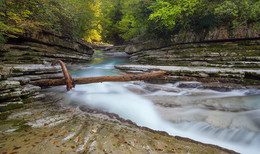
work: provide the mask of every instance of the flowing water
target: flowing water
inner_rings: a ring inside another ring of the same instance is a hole
[[[77,85],[76,88],[69,92],[69,96],[73,103],[79,105],[84,105],[94,109],[99,109],[116,114],[125,119],[129,119],[140,126],[145,126],[155,130],[165,131],[172,135],[187,137],[201,142],[213,144],[243,153],[259,153],[260,149],[260,98],[259,91],[254,89],[246,90],[236,90],[229,92],[220,92],[199,88],[184,89],[178,87],[178,83],[172,84],[155,85],[141,82],[107,82],[103,83],[96,83],[84,85]],[[96,52],[94,56],[95,58],[92,63],[84,65],[71,66],[70,71],[73,77],[86,77],[95,76],[120,75],[124,74],[118,70],[114,69],[114,65],[123,64],[128,62],[126,58],[120,57],[116,58],[114,57],[104,56],[102,52]],[[144,91],[144,93],[137,94],[129,90],[129,87]],[[163,88],[174,88],[175,92],[164,91]],[[159,86],[163,90],[150,90],[154,86]]]

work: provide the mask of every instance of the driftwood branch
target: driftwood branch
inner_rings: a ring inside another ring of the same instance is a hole
[[[163,71],[160,71],[148,73],[138,74],[129,75],[113,76],[105,76],[95,77],[75,78],[71,78],[70,74],[69,74],[65,65],[61,60],[58,60],[53,62],[53,65],[60,63],[65,79],[55,79],[39,80],[32,83],[34,85],[42,87],[51,86],[55,86],[66,85],[67,87],[66,86],[67,91],[68,91],[75,87],[75,84],[86,84],[93,83],[114,81],[119,82],[128,81],[145,80],[149,79],[163,76],[167,72]]]

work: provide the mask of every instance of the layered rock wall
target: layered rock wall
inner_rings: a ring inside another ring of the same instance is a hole
[[[224,27],[224,26],[216,28],[212,30],[205,30],[198,32],[190,31],[186,31],[182,30],[177,34],[171,36],[170,40],[161,39],[157,39],[146,41],[145,42],[136,40],[134,41],[125,48],[125,52],[129,54],[131,54],[145,50],[147,50],[164,47],[177,45],[182,44],[200,43],[217,42],[231,42],[239,40],[245,40],[260,39],[260,29],[255,26],[253,25],[255,24],[249,24],[251,25],[237,27],[237,28]]]
[[[41,99],[44,96],[38,92],[42,89],[41,88],[36,86],[31,85],[30,82],[42,79],[51,79],[62,78],[63,74],[60,66],[55,66],[30,64],[22,65],[7,64],[3,65],[0,65],[0,112],[3,112],[22,107],[27,103]]]
[[[187,66],[197,66],[218,67],[222,67],[251,68],[260,68],[260,40],[249,40],[247,41],[224,42],[212,43],[204,43],[184,44],[174,45],[167,47],[154,49],[144,50],[132,54],[130,59],[135,62],[143,64],[164,65]]]
[[[221,27],[217,29],[198,33],[193,32],[181,31],[179,34],[172,36],[171,40],[167,41],[159,40],[151,40],[146,42],[140,43],[135,42],[135,43],[129,45],[125,48],[125,52],[131,55],[131,60],[138,63],[145,64],[166,65],[189,66],[199,66],[222,67],[256,68],[260,68],[260,29],[258,29],[252,25],[231,29],[227,27]]]
[[[0,63],[8,64],[27,63],[36,63],[41,64],[45,61],[49,62],[55,59],[60,59],[66,62],[86,62],[90,60],[93,54],[93,49],[85,42],[76,42],[64,37],[59,36],[45,31],[30,33],[26,33],[20,36],[16,39],[10,39],[10,41],[5,44],[2,44],[0,48]]]

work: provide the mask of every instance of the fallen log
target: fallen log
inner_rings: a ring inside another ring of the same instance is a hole
[[[72,79],[75,85],[76,84],[86,84],[93,83],[114,81],[119,82],[128,81],[145,80],[149,79],[163,76],[167,72],[163,71],[157,71],[155,72],[139,74],[126,75],[114,76],[108,76],[92,77],[74,78]],[[39,80],[32,83],[34,85],[42,87],[50,86],[54,86],[67,85],[66,80],[66,79],[51,79],[46,80]]]
[[[159,71],[150,73],[146,73],[134,75],[129,75],[113,76],[109,76],[93,77],[79,78],[75,78],[73,79],[70,75],[64,63],[60,60],[57,60],[53,61],[52,65],[56,65],[58,63],[60,64],[63,72],[64,76],[65,79],[59,79],[43,80],[39,80],[32,83],[33,85],[42,87],[51,86],[55,86],[66,85],[66,87],[67,91],[68,91],[75,87],[75,84],[85,84],[101,82],[114,81],[120,82],[125,81],[129,81],[142,80],[149,79],[162,76],[167,72],[163,71]]]

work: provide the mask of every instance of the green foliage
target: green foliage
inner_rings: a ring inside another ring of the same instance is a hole
[[[98,19],[100,2],[98,0],[94,1],[90,0],[21,0],[0,0],[0,41],[5,42],[8,37],[17,37],[16,34],[21,33],[40,30],[43,29],[54,32],[60,35],[72,38],[75,40],[86,38],[91,41],[91,39],[97,39],[98,41],[98,36],[92,37],[93,30],[96,30],[95,36],[100,34],[96,32],[101,30],[97,26],[99,21]]]
[[[147,35],[149,30],[149,27],[153,27],[150,25],[152,24],[151,21],[147,20],[148,19],[151,12],[150,8],[149,10],[150,3],[151,5],[151,0],[131,0],[133,1],[128,1],[128,2],[124,4],[124,15],[121,21],[120,22],[121,29],[122,35],[121,33],[122,38],[123,38],[128,41],[129,40],[139,37],[149,37],[149,35]]]
[[[260,1],[258,1],[252,5],[251,10],[250,18],[254,21],[256,22],[260,22]]]
[[[235,27],[241,25],[245,25],[251,22],[259,22],[260,18],[260,1],[256,2],[253,0],[226,0],[218,5],[214,10],[214,13],[219,20],[222,24],[227,24],[231,25]]]
[[[124,41],[128,41],[135,38],[141,37],[145,37],[149,35],[149,30],[152,26],[153,28],[152,22],[148,20],[151,10],[149,9],[150,3],[151,5],[152,0],[130,0],[126,1],[120,0],[117,0],[113,1],[102,1],[103,5],[102,12],[103,13],[102,24],[103,31],[102,32],[103,40],[112,43],[116,44],[120,44],[124,42]]]
[[[150,7],[153,11],[153,12],[149,17],[150,20],[154,20],[155,22],[159,22],[164,26],[169,29],[172,29],[176,27],[176,24],[180,24],[184,26],[186,26],[188,21],[187,20],[193,16],[200,8],[201,5],[201,1],[199,0],[156,0]]]
[[[90,42],[95,41],[100,41],[117,44],[121,44],[126,41],[141,40],[152,38],[161,38],[168,39],[173,35],[182,31],[203,31],[218,27],[223,25],[231,27],[235,27],[243,25],[247,25],[252,23],[256,27],[260,27],[260,0],[130,0],[126,1],[122,0],[0,0],[0,42],[6,42],[8,37],[17,37],[18,33],[32,32],[44,29],[75,40],[85,39]]]
[[[238,17],[238,15],[239,11],[237,6],[234,2],[230,1],[224,1],[224,2],[220,4],[216,9],[215,7],[214,14],[217,15],[220,19],[221,17],[229,20],[230,20],[234,18]]]
[[[103,5],[102,12],[103,15],[101,19],[102,21],[102,23],[101,23],[103,31],[102,32],[103,41],[117,45],[118,44],[122,44],[123,42],[123,40],[121,36],[120,37],[121,32],[120,30],[120,26],[119,22],[121,21],[123,15],[122,8],[123,0],[119,0],[109,1],[104,0],[102,1]]]

